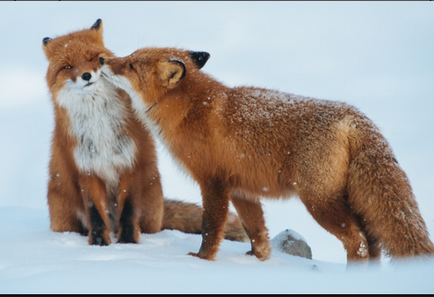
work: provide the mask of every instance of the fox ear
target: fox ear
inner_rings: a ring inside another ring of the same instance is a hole
[[[43,45],[45,46],[49,45],[48,44],[52,39],[48,37],[44,37],[46,38],[43,38]]]
[[[190,51],[190,55],[193,60],[199,68],[200,69],[203,67],[209,58],[210,56],[210,54],[206,52],[202,52]]]
[[[174,88],[177,83],[185,77],[186,72],[186,68],[184,63],[178,60],[170,60],[168,61],[160,64],[160,68],[159,77],[164,87],[168,87],[169,89]]]
[[[91,29],[93,29],[97,31],[99,30],[102,23],[102,20],[101,19],[97,19],[97,21],[92,25]]]

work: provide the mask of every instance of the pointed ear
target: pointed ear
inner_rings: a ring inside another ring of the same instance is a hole
[[[177,83],[185,77],[186,72],[186,68],[184,63],[178,60],[170,60],[168,61],[160,64],[159,71],[159,77],[164,87],[168,87],[169,89],[174,88]]]
[[[43,45],[45,46],[49,45],[48,44],[52,39],[48,37],[44,37],[46,38],[43,38]]]
[[[102,20],[101,19],[97,19],[97,21],[92,25],[91,29],[93,29],[97,31],[99,30],[102,24]]]
[[[202,52],[190,51],[190,55],[193,60],[199,68],[200,69],[203,67],[209,58],[210,56],[210,54],[206,52]]]

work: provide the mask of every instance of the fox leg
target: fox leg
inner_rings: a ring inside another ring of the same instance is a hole
[[[141,189],[141,185],[137,184],[133,187],[134,182],[134,178],[131,173],[127,173],[122,176],[119,184],[117,196],[119,217],[119,222],[117,234],[117,243],[138,243],[140,235],[140,227],[138,221],[138,215],[139,213],[137,208],[140,201],[137,201],[140,194]]]
[[[367,240],[369,253],[369,260],[375,262],[375,261],[379,261],[381,258],[381,247],[380,247],[378,239],[370,236],[369,235],[366,231],[365,234]]]
[[[342,242],[347,254],[347,262],[360,261],[367,261],[370,257],[370,253],[368,241],[364,232],[360,227],[357,220],[351,212],[343,195],[338,194],[326,196],[316,196],[311,193],[307,195],[303,193],[300,196],[308,211],[317,222],[326,230],[338,238]],[[376,253],[375,245],[373,245],[373,252]]]
[[[358,216],[357,215],[357,220],[358,224],[362,230],[362,231],[366,238],[368,245],[369,256],[369,260],[375,262],[375,261],[379,261],[381,258],[381,249],[378,238],[370,234],[371,233],[367,230],[367,226],[365,222],[362,217]]]
[[[60,194],[49,190],[48,193],[48,200],[50,216],[50,227],[53,231],[58,232],[76,232],[81,234],[85,234],[86,230],[78,216],[77,208],[69,201],[74,199],[69,196],[64,194]]]
[[[264,216],[261,203],[258,201],[249,200],[249,199],[245,197],[241,197],[237,195],[233,194],[231,200],[250,239],[251,245],[251,251],[246,253],[250,255],[254,255],[260,260],[266,260],[270,255],[272,250],[270,246],[268,234],[268,230],[265,225]]]
[[[84,235],[87,231],[78,215],[79,213],[84,212],[82,199],[78,193],[77,189],[71,181],[67,180],[59,174],[52,175],[48,184],[47,197],[50,216],[50,228],[56,232],[77,232]]]
[[[155,233],[161,231],[162,227],[163,214],[164,210],[164,203],[161,184],[157,174],[143,178],[143,172],[126,172],[121,179],[119,186],[118,196],[120,217],[117,243],[138,243],[140,238],[140,233]]]
[[[150,234],[159,232],[162,230],[164,211],[164,200],[162,188],[161,183],[159,177],[158,171],[154,174],[145,178],[142,183],[142,189],[141,194],[137,197],[140,201],[141,206],[140,209],[141,210],[139,219],[140,227],[141,232]]]
[[[216,178],[211,178],[200,184],[201,188],[203,203],[202,226],[202,243],[198,253],[194,253],[190,252],[189,255],[195,256],[207,260],[214,260],[219,249],[219,247],[224,235],[224,226],[227,219],[229,204],[229,194],[227,188],[223,185],[222,181]]]
[[[111,244],[110,233],[110,228],[108,223],[107,206],[107,195],[105,185],[98,177],[92,176],[86,176],[81,179],[80,183],[82,187],[82,191],[83,199],[86,210],[88,221],[88,238],[89,236],[88,242],[92,245],[100,245],[102,246]]]
[[[138,243],[140,235],[140,228],[138,224],[138,219],[137,217],[133,199],[130,193],[127,194],[130,194],[122,199],[122,203],[119,203],[120,216],[119,221],[119,226],[117,236],[117,243]]]
[[[160,177],[156,161],[151,163],[147,163],[144,168],[141,179],[135,183],[141,185],[141,189],[137,196],[136,204],[140,210],[139,219],[140,228],[141,232],[150,234],[159,232],[162,230],[164,211],[164,199]],[[138,179],[138,175],[134,173],[136,179]],[[154,158],[147,158],[150,160],[154,160]]]

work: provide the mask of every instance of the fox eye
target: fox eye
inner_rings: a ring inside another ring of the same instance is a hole
[[[65,69],[69,69],[74,68],[72,66],[68,65],[63,67]]]
[[[136,70],[132,64],[130,63],[129,65],[132,70]]]

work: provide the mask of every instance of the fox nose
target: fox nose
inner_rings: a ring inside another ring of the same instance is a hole
[[[88,72],[86,72],[82,74],[81,78],[84,80],[89,81],[91,78],[91,74]]]
[[[105,61],[103,57],[100,57],[99,60],[100,64],[103,65],[104,65],[104,61]]]

